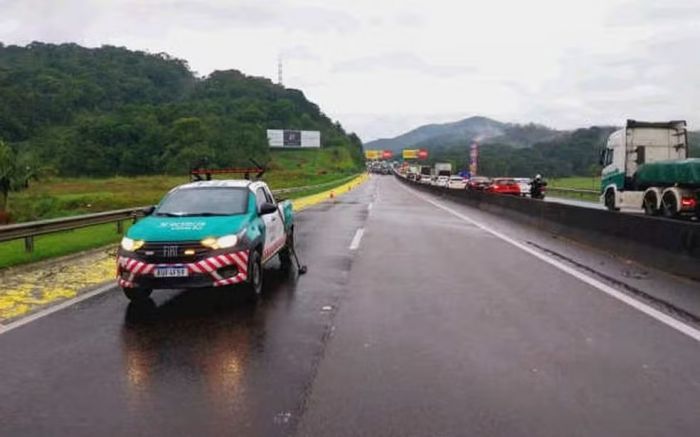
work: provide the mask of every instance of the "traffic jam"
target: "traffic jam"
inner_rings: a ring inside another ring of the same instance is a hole
[[[479,149],[472,147],[472,161],[469,165],[469,169],[456,172],[453,169],[452,163],[438,162],[433,165],[421,165],[414,163],[418,160],[424,160],[428,158],[428,151],[424,149],[408,150],[403,150],[404,162],[392,161],[393,152],[389,150],[379,151],[365,151],[368,172],[375,174],[386,175],[395,172],[411,181],[423,184],[458,190],[467,190],[480,191],[493,194],[499,194],[544,199],[546,192],[547,183],[540,174],[533,177],[489,177],[476,175],[476,156]]]

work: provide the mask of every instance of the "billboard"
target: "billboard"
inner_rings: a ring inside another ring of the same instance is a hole
[[[417,159],[418,155],[418,149],[403,149],[402,151],[402,155],[403,159]]]
[[[471,146],[470,151],[470,160],[469,171],[472,177],[477,175],[478,159],[478,144],[474,142]]]
[[[428,158],[428,153],[427,149],[403,149],[402,151],[402,155],[403,159],[418,159],[423,160]]]
[[[382,154],[382,150],[365,150],[365,158],[368,160],[377,160],[381,159]]]
[[[393,152],[390,150],[384,150],[382,153],[382,159],[387,160],[392,158],[393,156]]]
[[[311,131],[289,130],[267,130],[268,143],[270,148],[320,148],[321,144],[321,136],[319,131]]]

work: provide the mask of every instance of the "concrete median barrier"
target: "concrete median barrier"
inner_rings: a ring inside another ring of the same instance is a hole
[[[607,251],[616,255],[696,280],[700,280],[700,224],[691,222],[607,211],[504,195],[497,195],[474,191],[449,189],[416,183],[397,176],[400,181],[419,190],[446,197],[468,205],[522,222],[559,236],[582,242]]]

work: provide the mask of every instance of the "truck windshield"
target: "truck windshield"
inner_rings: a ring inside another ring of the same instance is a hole
[[[249,191],[245,188],[215,187],[217,188],[202,187],[204,188],[189,188],[176,190],[165,197],[155,212],[155,215],[162,216],[182,217],[187,216],[218,216],[243,214],[247,211],[248,195]]]

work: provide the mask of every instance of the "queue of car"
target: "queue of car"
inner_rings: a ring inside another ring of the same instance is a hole
[[[520,196],[530,196],[532,180],[528,178],[498,177],[493,178],[482,176],[475,176],[468,178],[457,175],[445,176],[447,175],[433,176],[409,172],[404,176],[409,180],[430,185],[454,189],[462,189],[480,191],[497,194],[502,194]]]

